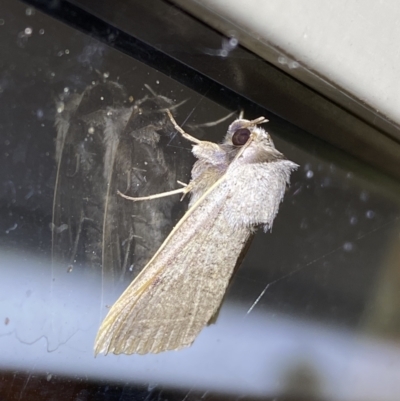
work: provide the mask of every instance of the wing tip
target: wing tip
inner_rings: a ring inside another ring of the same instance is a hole
[[[162,352],[171,351],[178,351],[191,346],[194,340],[191,340],[187,342],[182,342],[178,344],[171,344],[153,341],[144,341],[136,340],[133,344],[129,345],[126,344],[122,346],[107,344],[103,343],[105,342],[96,341],[94,347],[94,357],[96,357],[100,354],[108,355],[110,353],[117,355],[123,354],[128,355],[136,354],[141,355],[154,354],[158,354]]]

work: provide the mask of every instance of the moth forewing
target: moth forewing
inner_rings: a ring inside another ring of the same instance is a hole
[[[220,145],[208,142],[195,141],[194,153],[198,160],[192,170],[192,180],[188,187],[191,191],[192,199],[190,208],[170,234],[144,269],[121,296],[110,310],[99,330],[95,344],[95,353],[155,353],[168,350],[176,350],[190,345],[202,329],[216,313],[223,297],[239,256],[255,226],[262,224],[267,228],[271,226],[283,196],[291,172],[297,165],[285,159],[275,148],[267,133],[255,124],[265,121],[261,118],[253,121],[237,120],[231,124],[225,142]]]
[[[225,233],[227,221],[224,211],[224,200],[228,197],[229,186],[221,182],[214,190],[205,194],[192,206],[184,217],[140,275],[132,283],[110,310],[99,331],[95,347],[95,352],[134,353],[154,353],[170,349],[177,349],[190,345],[203,327],[207,324],[218,308],[241,250],[248,238],[249,230],[244,227],[240,230]],[[215,239],[223,236],[224,240],[215,243]]]

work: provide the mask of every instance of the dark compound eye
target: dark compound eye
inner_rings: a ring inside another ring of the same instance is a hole
[[[232,137],[232,141],[233,145],[238,146],[243,146],[248,140],[251,134],[250,130],[246,128],[242,128],[235,131]]]

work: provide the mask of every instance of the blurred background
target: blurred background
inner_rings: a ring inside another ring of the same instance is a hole
[[[365,2],[266,2],[190,1],[35,1],[3,0],[0,12],[0,185],[0,400],[385,400],[398,400],[400,367],[400,197],[397,54],[387,46],[398,34],[399,8],[393,0],[367,7]],[[190,144],[178,137],[162,110],[171,107],[179,124],[197,138],[220,142],[230,122],[243,110],[246,118],[266,117],[271,121],[265,126],[281,153],[301,166],[293,176],[271,233],[258,232],[230,285],[216,322],[205,328],[190,348],[154,355],[93,356],[93,344],[97,330],[108,309],[144,265],[188,207],[176,197],[138,204],[127,203],[115,195],[117,189],[143,195],[176,188],[176,180],[188,182],[193,161]]]

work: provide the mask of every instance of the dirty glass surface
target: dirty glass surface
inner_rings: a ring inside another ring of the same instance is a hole
[[[201,92],[196,92],[165,73],[109,46],[23,3],[5,0],[0,14],[0,152],[0,400],[198,400],[231,399],[320,400],[396,400],[400,391],[400,317],[399,232],[400,184],[234,94],[228,106],[214,102],[212,95],[225,90],[205,79]],[[93,342],[103,316],[187,209],[187,204],[174,197],[143,204],[129,204],[115,195],[117,190],[144,195],[177,188],[176,180],[188,182],[193,159],[189,144],[177,135],[162,110],[171,107],[179,124],[196,137],[220,142],[233,115],[223,121],[232,111],[238,113],[243,108],[248,119],[264,115],[277,148],[301,167],[293,176],[271,233],[258,232],[231,283],[215,323],[205,328],[190,348],[153,355],[93,356]]]

